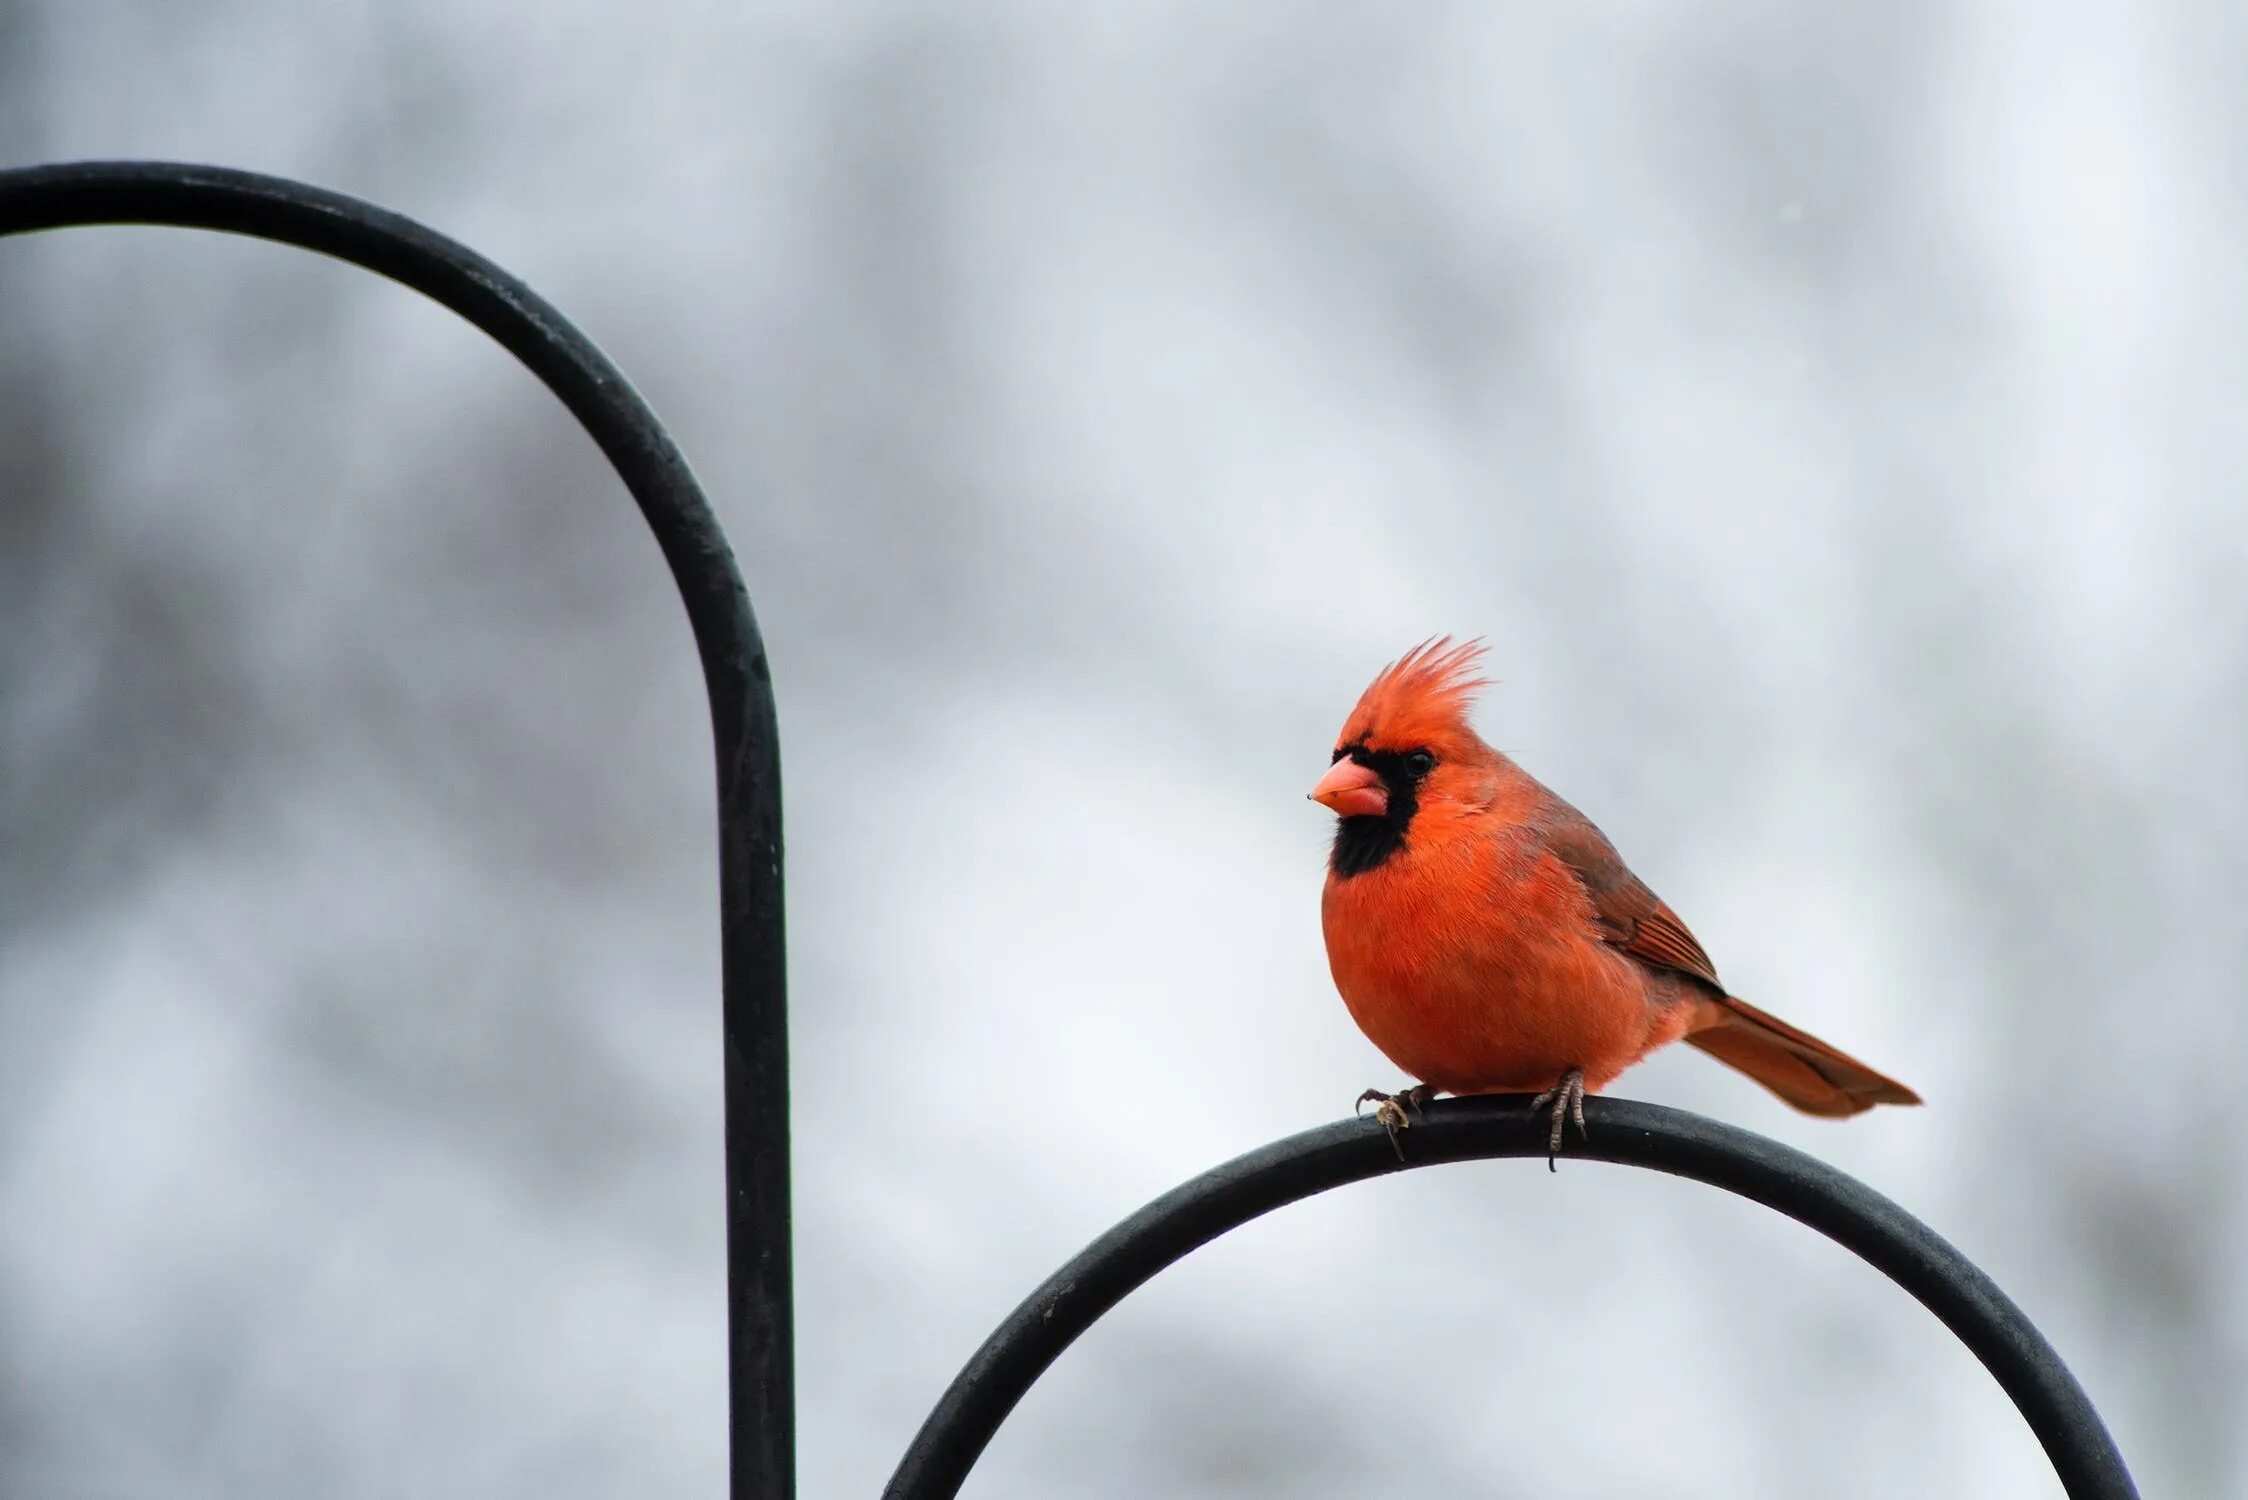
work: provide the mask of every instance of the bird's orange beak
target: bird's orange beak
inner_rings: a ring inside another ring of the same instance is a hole
[[[1349,758],[1335,763],[1309,794],[1310,799],[1326,805],[1340,817],[1379,816],[1386,814],[1388,802],[1387,793],[1377,772]]]

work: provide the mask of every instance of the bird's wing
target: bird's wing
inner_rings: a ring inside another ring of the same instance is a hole
[[[1723,995],[1724,988],[1709,957],[1679,917],[1630,871],[1603,833],[1574,809],[1559,803],[1555,817],[1545,831],[1546,849],[1577,875],[1591,901],[1595,919],[1605,939],[1651,967],[1676,971],[1705,982]]]
[[[1877,1103],[1920,1104],[1914,1092],[1827,1043],[1725,993],[1704,950],[1673,912],[1632,874],[1598,828],[1556,798],[1544,828],[1546,850],[1581,880],[1603,938],[1652,968],[1682,974],[1711,987],[1711,1004],[1686,1041],[1752,1078],[1798,1109],[1818,1116],[1851,1116]]]

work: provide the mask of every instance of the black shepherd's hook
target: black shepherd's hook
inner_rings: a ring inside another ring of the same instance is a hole
[[[84,225],[150,224],[231,232],[298,246],[360,265],[422,292],[486,331],[542,379],[601,446],[641,508],[676,579],[701,655],[713,718],[719,810],[733,1500],[791,1500],[795,1475],[788,1112],[779,766],[771,680],[758,630],[728,545],[682,454],[636,392],[585,336],[527,287],[476,253],[412,221],[355,199],[282,179],[205,166],[126,162],[55,165],[0,173],[0,235]],[[1137,1286],[1207,1241],[1284,1204],[1369,1177],[1440,1162],[1546,1154],[1518,1099],[1437,1103],[1410,1129],[1404,1164],[1374,1121],[1343,1121],[1278,1142],[1196,1178],[1123,1222],[1050,1279],[976,1353],[923,1426],[889,1485],[886,1500],[939,1500],[952,1495],[1019,1398],[1075,1338]],[[1922,1223],[1858,1182],[1779,1144],[1687,1113],[1605,1098],[1589,1103],[1590,1139],[1569,1155],[1651,1168],[1728,1189],[1797,1219],[1853,1250],[1919,1298],[1979,1357],[2023,1413],[2073,1500],[2136,1500],[2135,1486],[2096,1411],[2046,1340],[1987,1277]]]
[[[0,172],[0,235],[95,224],[149,224],[229,232],[302,247],[365,267],[423,293],[487,332],[542,380],[595,440],[637,501],[675,578],[700,652],[714,727],[719,823],[733,1494],[736,1500],[785,1500],[793,1493],[794,1417],[786,1011],[779,761],[774,703],[764,647],[731,550],[683,454],[630,383],[585,335],[528,287],[481,255],[409,219],[347,196],[282,179],[215,167],[159,162],[98,162]]]
[[[1402,1135],[1407,1159],[1400,1161],[1385,1130],[1372,1119],[1346,1120],[1289,1137],[1217,1167],[1149,1204],[1060,1269],[1012,1313],[962,1370],[921,1429],[885,1491],[884,1500],[942,1500],[955,1494],[985,1446],[1022,1396],[1070,1343],[1138,1286],[1205,1243],[1277,1208],[1347,1184],[1423,1166],[1493,1158],[1547,1158],[1546,1130],[1529,1114],[1527,1095],[1438,1101]],[[1796,1219],[1857,1253],[1921,1301],[1983,1362],[2018,1407],[2046,1451],[2071,1500],[2136,1500],[2137,1492],[2121,1456],[2082,1388],[2038,1330],[1988,1277],[1933,1231],[1880,1194],[1812,1157],[1755,1134],[1689,1113],[1620,1098],[1587,1099],[1588,1134],[1567,1156],[1639,1166],[1724,1188]]]

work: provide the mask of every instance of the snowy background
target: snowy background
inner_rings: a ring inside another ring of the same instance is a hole
[[[1303,798],[1366,678],[1425,634],[1486,634],[1494,647],[1485,732],[1593,816],[1696,930],[1735,989],[1919,1087],[1929,1108],[1815,1122],[1683,1048],[1627,1075],[1618,1091],[1712,1113],[1818,1152],[1924,1215],[2010,1290],[2072,1361],[2152,1495],[2248,1490],[2248,1116],[2244,1116],[2248,722],[2246,19],[2219,4],[1145,6],[0,0],[0,162],[167,155],[297,175],[417,215],[524,275],[610,351],[675,429],[728,522],[774,653],[787,758],[804,1494],[872,1496],[948,1378],[1015,1300],[1105,1226],[1186,1176],[1400,1081],[1352,1028],[1327,978],[1315,913],[1328,816]],[[0,244],[0,1492],[12,1497],[717,1496],[725,1467],[713,854],[706,722],[684,620],[633,507],[558,404],[478,333],[394,286],[292,250],[181,232],[105,228]],[[1367,1185],[1270,1218],[1161,1277],[1062,1359],[972,1477],[974,1496],[2047,1496],[2054,1481],[2002,1393],[1935,1321],[1849,1256],[1764,1210],[1646,1173],[1495,1163]]]

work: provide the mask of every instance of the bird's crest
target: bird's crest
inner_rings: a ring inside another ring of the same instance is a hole
[[[1491,684],[1474,672],[1486,650],[1479,638],[1456,644],[1447,635],[1423,642],[1384,669],[1367,688],[1346,723],[1338,744],[1396,748],[1426,746],[1468,732],[1467,714],[1479,690]]]

